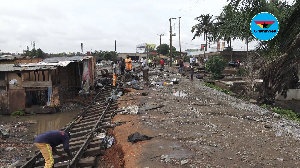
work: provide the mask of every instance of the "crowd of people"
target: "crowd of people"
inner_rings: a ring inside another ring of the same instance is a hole
[[[156,59],[152,59],[144,57],[143,56],[140,60],[134,61],[139,63],[139,67],[143,72],[143,76],[145,83],[145,85],[149,85],[148,74],[149,68],[155,68],[159,67],[160,69],[164,69],[166,64],[167,66],[169,62],[168,59],[162,59],[164,58]],[[135,71],[135,68],[132,68],[132,65],[133,61],[128,55],[126,59],[121,58],[119,61],[115,61],[112,63],[113,73],[113,85],[116,86],[116,83],[117,75],[122,75],[126,73],[124,72],[128,72]],[[190,79],[193,80],[194,72],[195,61],[195,57],[192,57],[190,60]],[[176,60],[175,62],[179,67],[178,73],[183,73],[184,63],[183,59],[178,59],[180,60]]]
[[[155,68],[159,67],[160,69],[164,69],[166,63],[167,64],[168,64],[168,60],[166,59],[160,58],[162,59],[147,59],[146,57],[142,57],[141,59],[137,61],[139,63],[139,67],[143,72],[143,76],[145,83],[145,85],[149,85],[148,74],[149,68]],[[119,61],[113,61],[111,65],[112,65],[113,79],[113,86],[116,86],[116,83],[117,75],[122,75],[129,72],[134,71],[135,71],[135,68],[132,67],[132,63],[134,62],[128,55],[126,59],[121,58]],[[182,65],[181,67],[183,67],[183,62]]]

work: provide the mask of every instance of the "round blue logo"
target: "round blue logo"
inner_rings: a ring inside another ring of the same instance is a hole
[[[277,34],[279,30],[279,24],[277,18],[275,17],[271,14],[266,12],[262,12],[253,17],[251,24],[251,29],[252,33],[256,38],[260,40],[267,41],[275,37]]]

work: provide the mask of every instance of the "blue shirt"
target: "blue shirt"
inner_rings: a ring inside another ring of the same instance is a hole
[[[43,133],[39,135],[35,138],[34,143],[44,143],[49,144],[52,148],[58,146],[59,144],[63,144],[64,149],[67,150],[69,149],[69,137],[66,132],[55,130],[54,131],[50,131]]]

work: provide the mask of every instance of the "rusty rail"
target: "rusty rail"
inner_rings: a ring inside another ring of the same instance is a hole
[[[116,101],[113,100],[111,95],[116,91],[111,87],[106,88],[102,88],[97,94],[87,107],[71,122],[62,130],[66,131],[71,132],[70,147],[70,151],[74,153],[74,158],[70,161],[65,161],[58,157],[54,155],[54,167],[59,168],[91,167],[95,166],[98,156],[103,154],[105,149],[102,142],[102,139],[96,136],[100,133],[106,132],[107,128],[114,126],[106,123],[111,120],[117,108]],[[23,168],[28,168],[43,167],[44,163],[44,160],[40,152],[39,152],[20,167]],[[62,145],[57,147],[59,152],[63,152]],[[122,89],[116,88],[120,91]]]

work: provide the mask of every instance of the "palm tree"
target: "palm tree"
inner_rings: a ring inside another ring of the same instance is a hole
[[[207,14],[205,15],[203,14],[198,17],[195,18],[195,20],[199,21],[199,23],[193,26],[191,32],[194,33],[193,39],[197,38],[195,37],[197,36],[201,36],[202,32],[203,33],[205,42],[206,42],[205,51],[207,48],[207,41],[208,35],[212,35],[213,33],[213,29],[214,29],[213,25],[213,21],[212,19],[213,15]]]

